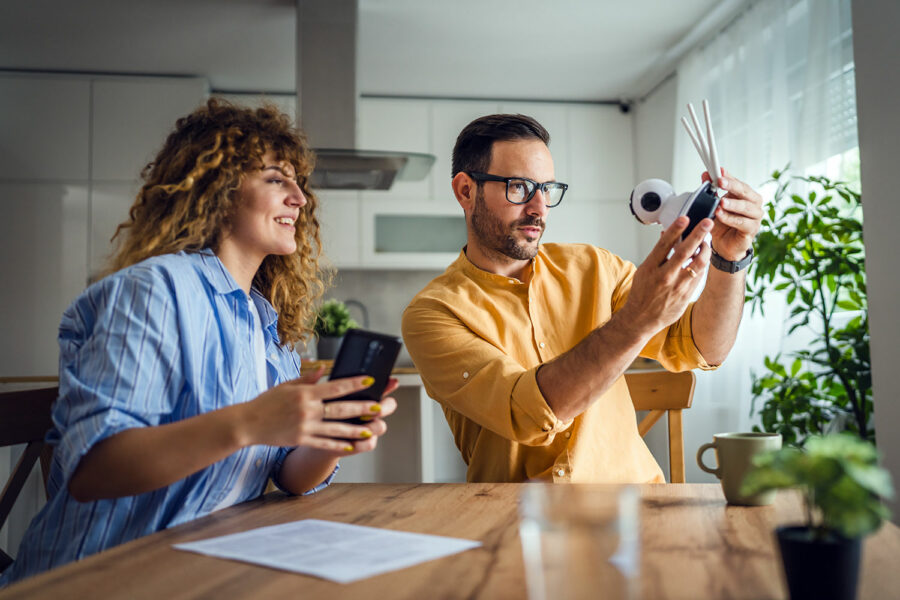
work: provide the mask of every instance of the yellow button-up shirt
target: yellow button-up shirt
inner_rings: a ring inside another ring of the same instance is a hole
[[[558,420],[537,386],[536,371],[542,364],[571,349],[594,329],[604,324],[625,303],[635,270],[635,265],[595,246],[570,244],[543,244],[531,264],[532,272],[528,282],[483,271],[471,263],[464,253],[416,296],[404,312],[402,323],[403,338],[429,395],[440,403],[468,468],[467,477],[470,482],[517,482],[535,478],[556,481],[612,483],[664,482],[663,473],[637,431],[635,412],[624,377],[620,378],[583,413],[568,422]],[[640,354],[657,360],[668,370],[711,369],[695,346],[691,333],[692,304],[678,321],[653,337]]]

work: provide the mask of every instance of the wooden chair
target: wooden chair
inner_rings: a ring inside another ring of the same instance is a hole
[[[44,436],[52,425],[51,408],[58,395],[58,387],[47,388],[1,393],[0,398],[0,448],[23,443],[27,445],[0,495],[0,528],[4,525],[16,500],[36,462],[40,458],[44,485],[46,491],[52,448],[44,442]],[[0,548],[0,573],[12,563],[12,558]]]
[[[692,401],[696,378],[693,372],[672,373],[667,371],[627,372],[625,376],[636,411],[649,411],[637,426],[642,438],[666,412],[667,412],[669,452],[670,483],[685,483],[685,473],[682,410],[690,408]]]

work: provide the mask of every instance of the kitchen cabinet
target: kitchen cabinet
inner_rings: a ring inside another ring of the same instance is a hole
[[[435,202],[395,200],[383,200],[378,202],[364,201],[361,206],[361,230],[362,266],[373,268],[429,268],[442,269],[455,260],[466,241],[465,219],[462,210],[454,199],[443,205]]]
[[[84,287],[88,273],[88,189],[85,183],[53,183],[45,182],[11,183],[0,182],[0,193],[4,215],[0,222],[0,250],[5,258],[0,263],[0,304],[3,308],[0,319],[0,375],[9,376],[56,374],[58,368],[57,334],[62,312]]]
[[[585,105],[573,104],[568,107],[569,175],[571,187],[567,193],[565,201],[578,202],[582,201],[621,202],[627,212],[626,202],[635,183],[634,153],[631,116],[620,111],[618,107],[606,105]]]
[[[23,181],[86,181],[89,177],[89,149],[90,82],[86,79],[59,77],[45,77],[11,74],[0,76],[0,181],[18,180]]]
[[[380,98],[367,98],[358,102],[357,148],[363,150],[392,151],[426,153],[432,152],[431,135],[431,103],[413,100]],[[410,199],[420,201],[430,199],[434,169],[427,177],[419,181],[395,181],[390,190],[361,191],[360,196],[362,202],[377,202],[386,198],[397,199]]]
[[[340,190],[317,190],[316,195],[319,201],[320,236],[323,244],[323,251],[328,260],[334,265],[346,268],[357,268],[361,266],[361,236],[359,192]]]
[[[208,91],[207,80],[198,78],[97,78],[92,83],[92,180],[134,181],[138,179],[141,171],[155,156],[177,119],[187,114],[204,102]]]
[[[456,203],[450,186],[451,176],[452,151],[458,136],[462,129],[473,120],[482,116],[498,113],[500,109],[500,103],[482,101],[447,100],[432,100],[432,145],[431,152],[437,157],[432,172],[433,185],[431,197],[438,203]]]
[[[92,182],[91,189],[89,228],[90,259],[89,266],[91,279],[95,280],[107,267],[115,246],[111,240],[119,225],[127,219],[129,210],[132,205],[141,186],[138,181],[126,182],[104,182]]]

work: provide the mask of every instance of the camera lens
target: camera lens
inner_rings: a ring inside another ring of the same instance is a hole
[[[640,204],[643,209],[648,212],[655,212],[661,205],[661,198],[656,192],[648,192],[641,196]]]

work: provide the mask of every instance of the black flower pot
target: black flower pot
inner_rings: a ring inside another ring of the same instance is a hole
[[[830,531],[823,540],[815,538],[813,530],[805,526],[788,526],[775,529],[791,600],[815,599],[820,600],[853,600],[856,596],[861,554],[861,538],[846,538]]]
[[[317,345],[317,356],[318,360],[334,359],[343,340],[343,336],[322,336],[318,338]]]

